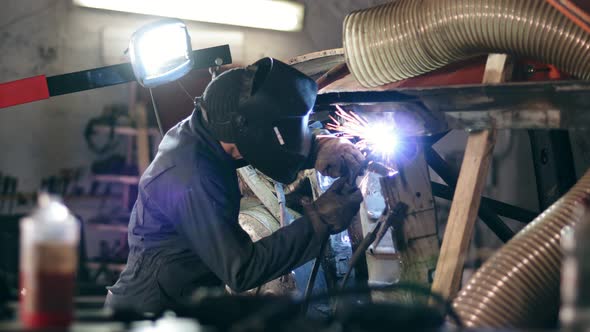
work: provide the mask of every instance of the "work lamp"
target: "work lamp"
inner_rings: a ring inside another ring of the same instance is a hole
[[[194,61],[192,55],[191,41],[186,26],[181,20],[175,19],[166,19],[143,26],[132,35],[129,47],[129,54],[134,73],[138,82],[143,86],[147,88],[152,88],[179,79],[190,71],[193,67]]]

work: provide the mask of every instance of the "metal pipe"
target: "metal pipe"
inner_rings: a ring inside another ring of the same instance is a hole
[[[478,55],[492,53],[509,53],[517,56],[534,58],[545,63],[551,63],[561,70],[582,79],[590,79],[590,35],[545,1],[537,0],[400,0],[352,13],[345,18],[343,26],[343,43],[347,65],[359,83],[366,87],[374,87],[424,74],[454,62]]]
[[[485,204],[482,199],[478,213],[479,218],[504,242],[506,242],[514,236],[514,232],[505,224],[503,220],[498,217],[496,213]],[[425,147],[424,151],[426,160],[429,166],[451,187],[456,187],[457,183],[458,175],[432,147]]]
[[[478,213],[479,218],[487,225],[502,242],[508,242],[515,234],[514,232],[495,212],[485,205],[480,205]]]
[[[491,257],[476,273],[453,301],[453,306],[465,324],[470,327],[543,327],[556,321],[559,304],[559,285],[561,261],[561,250],[560,246],[561,230],[566,226],[574,226],[581,218],[590,218],[590,169],[570,191],[541,214]]]
[[[524,223],[528,223],[537,217],[539,213],[525,209],[486,197],[482,197],[481,205],[487,205],[499,215]],[[434,196],[448,200],[453,200],[454,188],[435,182],[431,182],[432,191]]]

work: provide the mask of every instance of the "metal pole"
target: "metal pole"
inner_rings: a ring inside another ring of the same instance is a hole
[[[537,217],[541,213],[532,211],[515,206],[499,201],[486,197],[482,197],[482,202],[480,203],[488,206],[498,214],[523,223],[528,223]],[[432,191],[435,196],[448,200],[453,200],[454,188],[435,182],[431,182]]]
[[[454,188],[457,183],[458,175],[432,147],[428,146],[424,148],[426,160],[428,164],[450,187]],[[498,217],[496,213],[485,204],[482,199],[478,213],[479,218],[504,242],[506,242],[514,236],[514,232]]]

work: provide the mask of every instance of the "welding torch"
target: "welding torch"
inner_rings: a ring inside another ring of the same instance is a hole
[[[322,240],[320,246],[320,250],[314,262],[310,276],[308,280],[304,294],[304,298],[307,300],[311,296],[314,284],[318,274],[320,265],[323,258],[325,249],[329,240],[330,236],[329,231]],[[323,223],[322,222],[317,214],[312,211],[313,207],[310,201],[307,204],[303,204],[306,216],[311,219],[313,223],[319,224]],[[347,176],[349,177],[348,181],[350,185],[355,185],[356,178],[366,169],[370,161],[366,159],[357,170]],[[306,311],[307,306],[304,306]]]
[[[357,170],[355,170],[348,175],[348,180],[350,185],[357,185],[355,184],[357,177],[366,171],[373,172],[382,176],[391,176],[397,173],[396,171],[380,163],[373,160],[368,156]],[[329,232],[322,240],[319,253],[314,263],[304,294],[305,301],[304,310],[307,310],[307,301],[310,297],[315,283],[321,262],[323,260],[324,252],[330,237]],[[313,209],[312,204],[304,204],[305,214],[310,218],[315,219],[320,217],[318,215],[309,209]],[[312,220],[316,223],[321,223],[321,220]],[[373,243],[374,239],[368,243]],[[378,236],[376,232],[374,236]]]

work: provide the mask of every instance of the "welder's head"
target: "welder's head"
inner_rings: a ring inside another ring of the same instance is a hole
[[[242,84],[246,74],[246,68],[236,68],[227,71],[216,77],[207,87],[204,92],[200,102],[205,125],[215,138],[226,143],[234,143],[236,138],[231,121],[232,113],[236,112],[239,106],[240,92]]]
[[[263,58],[250,66],[226,71],[213,80],[205,90],[200,102],[205,125],[215,138],[226,143],[234,143],[245,160],[268,176],[279,182],[288,183],[293,181],[306,160],[311,148],[311,135],[307,126],[309,115],[315,102],[317,91],[317,85],[312,79],[291,67],[275,59]]]

